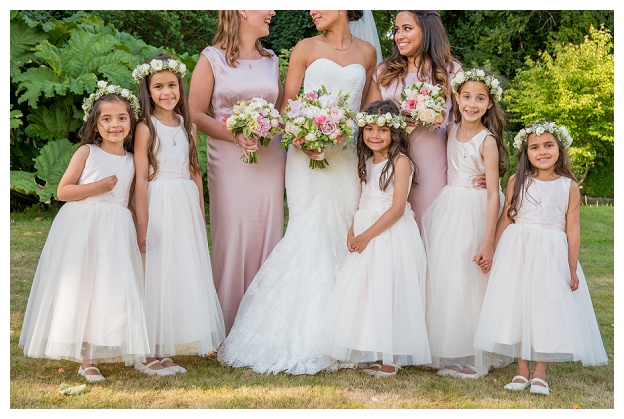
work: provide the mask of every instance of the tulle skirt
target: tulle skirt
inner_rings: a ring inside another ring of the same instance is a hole
[[[479,356],[474,349],[474,336],[479,318],[482,303],[488,282],[488,275],[483,275],[479,266],[473,259],[482,244],[486,229],[487,191],[470,188],[460,188],[446,185],[423,217],[423,239],[427,254],[426,316],[433,367],[438,368],[455,363],[474,366]]]
[[[475,339],[475,347],[486,352],[485,368],[495,367],[501,356],[536,361],[556,362],[565,361],[580,361],[585,365],[605,365],[608,360],[603,344],[584,274],[579,263],[577,269],[579,288],[573,292],[569,288],[570,275],[569,271],[567,238],[565,232],[524,224],[510,224],[503,233],[497,247]]]
[[[136,240],[136,233],[130,211],[126,207],[113,203],[89,201],[76,201],[64,204],[53,222],[36,270],[25,314],[19,345],[23,347],[25,355],[30,357],[73,360],[80,363],[84,358],[98,363],[123,361],[127,366],[144,359],[149,350],[142,300],[142,271],[141,258]]]
[[[411,210],[407,210],[395,224],[370,241],[361,255],[355,252],[348,255],[339,274],[323,320],[323,337],[321,341],[321,352],[338,360],[349,363],[361,363],[379,360],[399,366],[426,364],[431,362],[425,319],[424,302],[424,292],[426,269],[426,257],[419,231]],[[377,221],[384,210],[357,210],[354,222],[354,232],[356,236],[364,231]]]
[[[224,320],[213,282],[205,223],[203,219],[196,184],[189,179],[151,180],[148,189],[148,208],[149,220],[146,241],[145,268],[145,314],[152,355],[161,356],[186,355],[207,355],[218,347],[225,337]]]

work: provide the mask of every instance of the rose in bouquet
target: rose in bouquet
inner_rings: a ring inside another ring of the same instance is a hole
[[[225,124],[228,130],[232,131],[234,136],[241,132],[247,138],[255,138],[262,146],[267,147],[274,136],[281,132],[280,124],[281,120],[279,113],[274,107],[274,105],[261,98],[253,98],[249,100],[241,100],[233,107],[231,115],[227,115],[225,119]],[[257,156],[255,151],[247,151],[245,155],[241,157],[244,163],[258,164]]]
[[[439,86],[421,82],[414,82],[404,88],[401,94],[401,100],[400,104],[401,110],[409,115],[416,125],[420,125],[428,128],[432,131],[436,131],[446,119],[446,102],[441,95],[442,91]],[[408,127],[408,133],[412,133],[413,127]]]
[[[282,117],[285,125],[280,148],[292,145],[304,151],[313,150],[321,153],[317,160],[310,159],[309,168],[323,168],[329,164],[325,158],[325,150],[336,145],[341,145],[346,149],[347,143],[351,142],[355,126],[353,119],[354,113],[346,102],[350,98],[348,94],[344,95],[340,92],[336,95],[329,93],[323,85],[319,90],[304,93],[299,95],[296,100],[290,100]]]

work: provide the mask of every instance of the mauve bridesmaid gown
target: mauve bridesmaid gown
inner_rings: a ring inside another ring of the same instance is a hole
[[[285,150],[278,150],[280,137],[275,137],[267,148],[260,146],[257,152],[258,164],[246,164],[241,161],[242,152],[239,146],[227,141],[208,139],[208,187],[210,198],[210,225],[212,244],[212,266],[215,285],[222,309],[227,333],[232,327],[241,299],[260,267],[283,235],[284,209],[284,184],[286,155]],[[227,114],[231,114],[232,108],[238,100],[260,97],[275,105],[279,92],[279,69],[277,56],[255,60],[238,59],[237,67],[228,66],[222,51],[214,47],[208,47],[201,52],[211,64],[215,80],[211,104],[211,113],[218,122]]]
[[[416,185],[413,185],[407,199],[414,213],[417,224],[422,232],[421,218],[426,209],[431,205],[438,194],[447,183],[447,139],[446,132],[448,123],[452,121],[451,108],[452,104],[450,96],[446,101],[447,119],[437,131],[433,132],[426,128],[417,126],[410,136],[410,156],[417,167]],[[403,81],[396,80],[386,87],[379,85],[383,100],[389,100],[393,99],[400,102],[402,90],[405,86],[417,81],[431,82],[427,80],[419,80],[417,73],[408,73]],[[453,71],[457,71],[461,67],[455,62]],[[379,70],[372,76],[376,83]]]

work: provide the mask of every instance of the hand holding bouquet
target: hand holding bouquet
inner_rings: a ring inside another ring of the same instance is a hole
[[[400,109],[411,117],[415,124],[427,127],[432,131],[436,131],[446,119],[446,103],[441,94],[441,87],[421,82],[414,82],[403,89],[401,96]],[[408,135],[413,129],[413,127],[408,127]]]
[[[321,153],[318,160],[310,159],[309,168],[324,168],[328,163],[324,155],[325,150],[339,144],[346,148],[347,142],[351,141],[355,126],[353,119],[354,113],[346,103],[349,95],[342,95],[340,91],[337,96],[327,92],[326,87],[322,86],[319,90],[300,94],[295,101],[290,100],[283,116],[285,126],[280,148],[292,145],[304,151],[309,150],[317,151]]]
[[[226,116],[225,123],[228,130],[232,131],[234,136],[241,132],[246,138],[252,138],[258,141],[262,146],[267,147],[271,139],[281,131],[279,125],[281,121],[279,113],[274,107],[274,105],[261,98],[253,98],[250,100],[239,100],[232,110],[232,115]],[[258,164],[257,156],[255,151],[246,151],[244,156],[241,157],[244,163]]]

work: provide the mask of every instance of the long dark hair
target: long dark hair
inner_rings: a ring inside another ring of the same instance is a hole
[[[489,100],[492,105],[481,118],[481,122],[490,132],[496,141],[499,157],[499,177],[503,177],[509,168],[509,154],[504,139],[504,135],[507,125],[506,116],[500,104],[493,95],[488,87],[485,83],[481,82],[485,85],[488,92]],[[461,113],[456,102],[453,109],[454,120],[456,124],[461,122]],[[465,83],[459,87],[458,95],[460,95]],[[489,71],[483,70],[486,76],[493,75]]]
[[[148,177],[149,181],[154,178],[158,169],[158,164],[156,158],[157,144],[156,140],[157,134],[151,119],[154,104],[149,89],[152,74],[147,74],[140,82],[137,96],[141,105],[142,116],[139,122],[144,122],[147,126],[150,132],[150,139],[148,145],[148,164],[152,167],[153,171]],[[189,166],[191,173],[202,173],[199,166],[195,141],[193,136],[192,123],[189,110],[188,101],[183,81],[181,75],[176,72],[172,72],[177,78],[180,93],[178,102],[174,108],[174,112],[183,117],[183,127],[187,135],[189,143]],[[144,62],[149,63],[155,59],[164,61],[173,58],[165,53],[154,56]]]
[[[523,141],[520,146],[516,157],[517,163],[517,168],[515,176],[513,191],[508,210],[507,211],[507,216],[512,223],[515,222],[515,218],[523,202],[524,198],[530,199],[530,197],[526,192],[537,171],[530,161],[527,153],[528,147],[528,139]],[[553,136],[559,148],[559,156],[554,168],[554,173],[560,176],[566,177],[576,181],[574,174],[572,172],[569,157],[562,142],[554,135]],[[528,126],[531,127],[551,121],[541,121]]]
[[[413,182],[416,183],[416,176],[417,168],[409,156],[410,144],[407,134],[403,129],[389,126],[391,134],[391,143],[388,150],[387,160],[380,177],[379,182],[380,189],[384,192],[393,179],[395,164],[395,159],[402,153],[411,161],[414,168]],[[365,144],[363,139],[364,127],[358,131],[357,141],[358,173],[360,180],[366,184],[367,179],[366,161],[375,153]],[[400,113],[397,104],[390,100],[372,102],[361,111],[368,114],[379,115],[383,115],[389,113],[396,115]]]
[[[91,144],[100,145],[102,141],[98,128],[98,121],[100,114],[100,107],[103,102],[111,102],[118,101],[124,103],[130,118],[130,130],[128,134],[124,139],[124,147],[128,152],[133,152],[134,138],[133,134],[137,123],[137,117],[132,110],[131,106],[127,99],[120,95],[116,94],[106,94],[93,103],[93,107],[88,116],[87,120],[80,129],[77,136],[81,139],[80,145]]]
[[[396,15],[402,12],[410,12],[422,32],[422,40],[417,54],[420,59],[417,65],[418,79],[440,86],[445,100],[450,96],[451,92],[449,73],[454,60],[451,54],[451,49],[447,34],[438,13],[434,11],[414,10],[399,10]],[[394,80],[404,81],[408,73],[408,58],[400,54],[395,40],[392,54],[380,64],[377,81],[383,87],[390,85]]]

